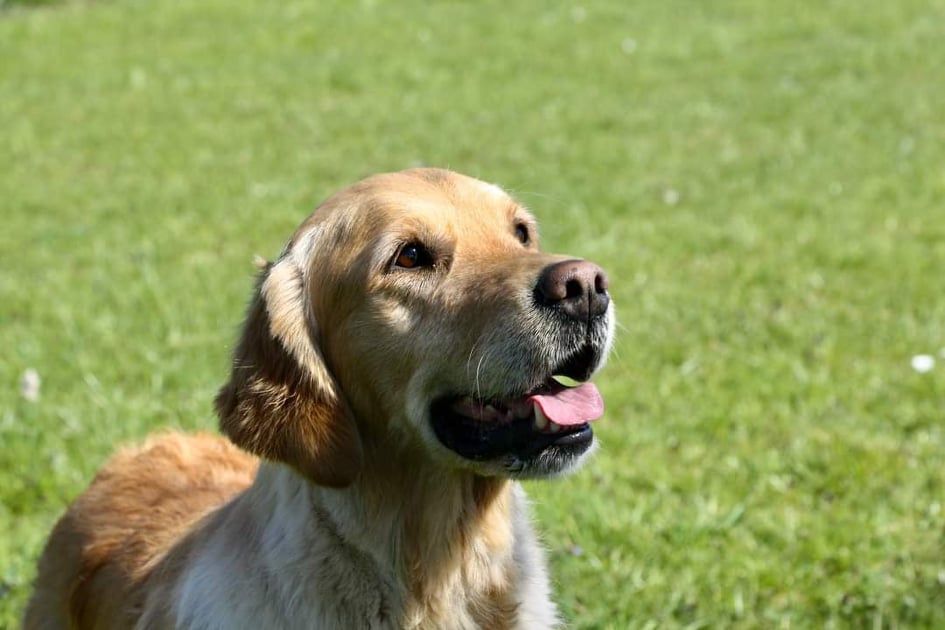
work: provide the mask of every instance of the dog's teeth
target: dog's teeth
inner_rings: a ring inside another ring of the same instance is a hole
[[[548,429],[550,433],[557,433],[561,430],[561,426],[553,422],[549,422],[549,426]]]
[[[534,423],[535,427],[540,430],[544,430],[548,427],[549,423],[548,419],[543,413],[539,405],[534,405],[535,420]]]

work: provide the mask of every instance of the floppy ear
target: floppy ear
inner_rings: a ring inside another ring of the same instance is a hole
[[[218,393],[215,403],[222,431],[237,445],[263,458],[287,463],[319,485],[342,487],[351,483],[359,472],[363,459],[361,442],[353,416],[315,341],[316,332],[300,257],[287,250],[277,263],[267,265],[260,275],[248,312],[242,335],[234,354],[230,380]]]

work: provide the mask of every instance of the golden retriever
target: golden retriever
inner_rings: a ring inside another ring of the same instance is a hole
[[[525,496],[516,479],[556,476],[576,468],[592,449],[591,422],[604,412],[598,391],[588,380],[609,353],[615,319],[604,272],[591,262],[540,253],[534,217],[498,187],[445,170],[419,169],[370,177],[326,200],[299,228],[278,259],[262,270],[233,359],[231,376],[215,400],[224,437],[162,434],[114,456],[56,525],[40,561],[36,588],[25,615],[25,628],[252,628],[540,628],[558,625],[541,550],[529,524]]]

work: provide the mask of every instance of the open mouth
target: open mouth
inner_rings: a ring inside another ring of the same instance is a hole
[[[444,445],[463,457],[475,461],[483,461],[511,455],[524,460],[536,457],[551,449],[563,455],[579,455],[588,449],[594,440],[590,423],[603,415],[603,403],[596,386],[589,382],[577,383],[572,378],[587,378],[592,370],[585,365],[579,369],[566,363],[553,373],[570,378],[550,377],[539,386],[523,394],[485,400],[468,395],[448,396],[437,399],[430,408],[435,435]]]

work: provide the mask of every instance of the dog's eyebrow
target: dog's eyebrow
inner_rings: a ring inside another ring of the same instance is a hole
[[[534,217],[527,207],[524,206],[517,202],[513,201],[508,207],[507,212],[511,220],[521,220],[532,223],[536,222]]]

